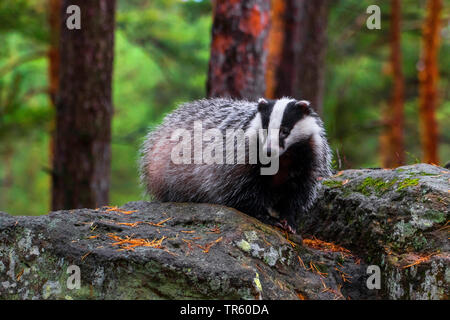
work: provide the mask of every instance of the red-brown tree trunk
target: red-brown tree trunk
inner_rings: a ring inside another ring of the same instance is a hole
[[[440,17],[442,9],[442,0],[427,0],[427,16],[423,26],[422,53],[420,64],[419,76],[420,86],[420,95],[419,110],[421,133],[421,139],[423,154],[423,161],[427,163],[439,164],[438,147],[438,141],[439,137],[438,130],[438,126],[435,115],[438,104],[438,83],[439,79],[438,66],[438,54],[440,43]]]
[[[270,99],[274,99],[276,95],[276,91],[278,86],[278,72],[281,62],[281,58],[284,41],[286,21],[285,22],[286,1],[275,0],[271,0],[271,13],[270,18],[271,22],[268,39],[268,54],[266,72],[266,91],[265,96]]]
[[[300,58],[302,43],[301,31],[303,31],[302,23],[304,6],[304,1],[286,0],[282,19],[284,22],[284,37],[280,47],[281,51],[278,68],[276,72],[276,84],[274,92],[274,98],[280,98],[284,96],[289,96],[299,98],[297,87],[298,85],[297,64]]]
[[[271,29],[270,46],[279,46],[279,50],[271,54],[269,62],[276,61],[277,72],[269,72],[267,76],[272,76],[276,80],[267,79],[267,83],[271,84],[267,92],[271,98],[279,98],[285,96],[290,96],[311,101],[314,108],[321,114],[322,109],[324,85],[324,63],[326,51],[326,35],[328,15],[328,0],[286,0],[282,9],[283,13],[279,13],[280,2],[272,9],[277,11],[271,15],[276,19],[272,24],[275,28],[281,24],[284,30],[282,40],[274,39],[277,43],[271,43],[277,33]],[[279,53],[278,58],[272,56]],[[281,18],[280,24],[276,21]]]
[[[401,37],[401,0],[391,0],[390,49],[390,62],[393,82],[392,97],[389,107],[384,112],[384,119],[385,129],[382,135],[381,146],[382,163],[384,168],[391,168],[400,166],[405,163],[404,133],[404,78],[402,68]]]
[[[266,43],[269,28],[270,0],[216,0],[214,10],[214,19],[212,29],[211,56],[209,66],[207,86],[207,96],[212,97],[225,96],[239,98],[254,99],[264,96],[265,90],[265,73],[267,53]]]
[[[60,46],[60,60],[59,89],[57,98],[55,151],[53,165],[52,210],[87,207],[91,208],[108,204],[111,149],[110,149],[112,109],[111,95],[114,42],[115,10],[115,0],[64,0],[62,4],[62,10]],[[81,30],[69,30],[66,26],[66,8],[70,5],[78,5],[81,10]]]

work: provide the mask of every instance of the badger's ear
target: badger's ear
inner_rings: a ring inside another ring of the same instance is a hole
[[[295,103],[295,105],[301,108],[301,109],[304,113],[309,115],[310,114],[312,110],[310,105],[311,105],[309,101],[305,100],[300,100]]]
[[[260,98],[258,101],[258,111],[260,112],[268,107],[269,104],[267,100],[263,98]]]

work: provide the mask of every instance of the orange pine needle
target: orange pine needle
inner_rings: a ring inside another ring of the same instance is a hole
[[[307,269],[303,261],[300,257],[299,255],[297,256],[300,263],[302,267],[306,270]]]
[[[107,206],[106,206],[102,208],[107,210],[104,211],[107,212],[118,212],[124,214],[131,214],[139,211],[136,210],[127,211],[122,209],[121,209],[116,206],[111,206],[113,207]]]
[[[352,256],[351,252],[349,250],[330,242],[326,242],[313,237],[313,239],[303,239],[303,244],[309,247],[323,251],[328,252],[340,252],[345,259],[345,256]]]
[[[221,241],[222,241],[223,237],[221,237],[212,242],[207,244],[204,246],[203,246],[196,244],[198,247],[202,249],[204,253],[208,253],[211,247],[217,243]]]
[[[16,279],[18,282],[21,278],[25,270],[26,269],[22,269],[22,271],[17,275]]]
[[[81,261],[84,261],[85,258],[93,252],[90,251],[88,252],[84,255],[82,256]]]
[[[300,301],[301,300],[306,300],[306,297],[302,294],[298,292],[296,293]]]
[[[120,237],[113,234],[108,234],[107,236],[112,239],[116,241],[117,242],[112,243],[113,246],[120,246],[121,250],[130,250],[134,251],[135,246],[136,247],[150,247],[160,249],[162,249],[162,241],[167,238],[164,235],[162,238],[158,239],[151,240],[140,238],[132,238],[128,236],[124,238],[120,238]]]
[[[433,253],[426,256],[423,256],[418,258],[412,263],[408,265],[402,267],[402,269],[404,269],[423,263],[429,261],[431,257],[437,254],[438,253]]]
[[[221,231],[219,227],[215,226],[215,227],[211,229],[207,232],[205,233],[221,233]]]

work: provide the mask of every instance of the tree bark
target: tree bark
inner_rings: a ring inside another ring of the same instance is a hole
[[[276,91],[278,87],[278,71],[282,60],[281,58],[284,42],[286,23],[285,19],[286,7],[286,1],[275,0],[271,0],[271,13],[270,17],[271,23],[268,38],[268,53],[266,73],[266,91],[265,96],[270,99],[274,99],[276,95]]]
[[[316,111],[320,114],[322,114],[324,86],[324,66],[326,51],[326,34],[328,18],[328,0],[303,0],[302,16],[300,22],[301,33],[299,41],[301,46],[296,65],[298,80],[293,94],[300,99],[309,100]]]
[[[278,58],[270,56],[270,61],[277,61],[276,72],[269,72],[268,77],[275,73],[274,80],[268,78],[267,83],[272,84],[268,88],[267,94],[271,98],[280,98],[284,96],[290,96],[299,99],[305,99],[311,101],[313,107],[320,113],[322,112],[324,81],[324,63],[326,51],[326,34],[328,15],[328,0],[285,0],[281,17],[277,11],[271,15],[277,20],[271,25],[276,27],[282,22],[284,33],[279,45]],[[276,46],[279,41],[273,37],[277,34],[271,29],[270,46]],[[281,10],[274,6],[273,10]],[[278,23],[278,18],[283,21]],[[281,5],[278,1],[277,6]]]
[[[401,4],[400,0],[391,0],[391,9],[390,52],[390,60],[393,83],[392,96],[390,105],[384,112],[384,119],[385,129],[381,139],[381,151],[383,168],[391,168],[403,165],[405,161],[404,138],[403,134],[404,130],[404,78],[402,68],[401,37]]]
[[[211,56],[209,66],[207,86],[207,96],[212,97],[226,96],[237,98],[254,99],[264,96],[265,90],[265,73],[267,53],[266,43],[269,28],[270,0],[217,0],[215,4],[212,31]]]
[[[108,204],[108,200],[111,151],[110,147],[111,133],[111,122],[113,111],[111,99],[112,91],[112,76],[114,45],[115,7],[115,0],[64,0],[62,6],[60,49],[59,91],[57,97],[55,149],[53,168],[52,204],[53,210],[88,207],[92,208]],[[66,26],[66,8],[70,5],[78,5],[81,10],[81,30],[69,30]]]
[[[419,79],[420,85],[419,110],[421,133],[421,141],[423,153],[423,162],[439,164],[438,147],[438,138],[439,140],[438,126],[435,114],[438,104],[438,83],[439,79],[438,68],[438,54],[440,43],[440,17],[442,9],[442,0],[427,0],[427,16],[423,26],[423,30],[422,41],[423,43],[421,60],[419,64]]]

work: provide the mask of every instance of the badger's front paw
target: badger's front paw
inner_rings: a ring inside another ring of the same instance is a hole
[[[276,223],[275,225],[288,232],[294,234],[296,234],[296,227],[292,225],[285,219],[283,219]]]

